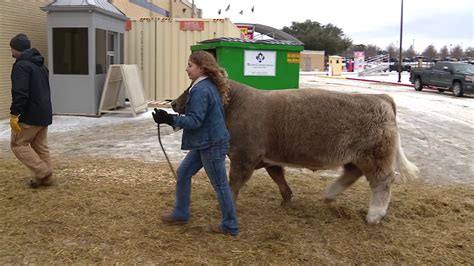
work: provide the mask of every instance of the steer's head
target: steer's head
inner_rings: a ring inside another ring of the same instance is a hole
[[[172,109],[176,112],[180,114],[184,114],[185,112],[185,106],[189,92],[189,88],[188,88],[177,98],[171,102]]]

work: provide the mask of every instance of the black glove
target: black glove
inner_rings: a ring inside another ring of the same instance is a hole
[[[157,124],[161,124],[165,123],[171,126],[175,125],[174,124],[174,117],[178,115],[167,113],[165,110],[154,108],[154,112],[152,112],[152,115],[154,120]]]

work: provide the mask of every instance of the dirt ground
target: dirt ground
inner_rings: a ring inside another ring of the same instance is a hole
[[[408,88],[352,82],[330,79],[309,77],[302,79],[302,87],[313,87],[360,93],[388,93],[394,97],[398,106],[398,117],[404,150],[409,158],[421,168],[420,179],[404,184],[395,184],[388,216],[377,226],[367,226],[364,221],[368,206],[368,184],[362,179],[329,206],[322,201],[324,188],[337,177],[338,171],[313,171],[298,169],[287,169],[287,180],[296,195],[290,207],[281,207],[278,189],[265,172],[257,171],[239,196],[237,207],[242,233],[237,237],[214,235],[205,231],[207,223],[217,223],[220,217],[215,196],[204,172],[200,172],[193,180],[192,207],[193,216],[189,224],[184,226],[166,226],[159,221],[159,215],[169,210],[173,204],[175,182],[159,149],[155,126],[147,112],[134,119],[126,115],[112,115],[99,118],[56,116],[50,130],[50,145],[55,166],[56,186],[35,190],[28,189],[29,171],[14,158],[9,149],[8,120],[0,121],[0,233],[0,264],[33,264],[94,263],[108,264],[163,263],[345,263],[470,264],[474,259],[474,217],[473,132],[474,98],[456,98],[431,92],[415,92]],[[181,133],[162,127],[162,140],[175,167],[186,153],[179,150]]]

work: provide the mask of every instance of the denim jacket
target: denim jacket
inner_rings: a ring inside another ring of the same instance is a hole
[[[222,102],[221,97],[215,84],[208,78],[197,83],[189,92],[186,103],[185,116],[178,116],[174,118],[174,126],[179,127],[184,129],[182,139],[181,149],[186,150],[206,149],[212,146],[228,146],[229,140],[229,134],[225,122],[225,114]]]

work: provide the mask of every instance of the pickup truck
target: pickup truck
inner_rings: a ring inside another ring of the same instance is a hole
[[[474,65],[464,63],[444,61],[439,61],[431,68],[412,68],[410,72],[410,82],[413,84],[416,91],[421,91],[424,86],[437,87],[439,92],[443,92],[447,90],[452,91],[453,95],[459,97],[463,96],[464,93],[468,91],[474,91]]]
[[[398,73],[398,66],[399,66],[398,62],[393,63],[395,64],[390,64],[389,67],[389,72],[393,71],[397,71]],[[403,71],[410,72],[411,70],[411,66],[407,64],[402,64],[402,73]]]

